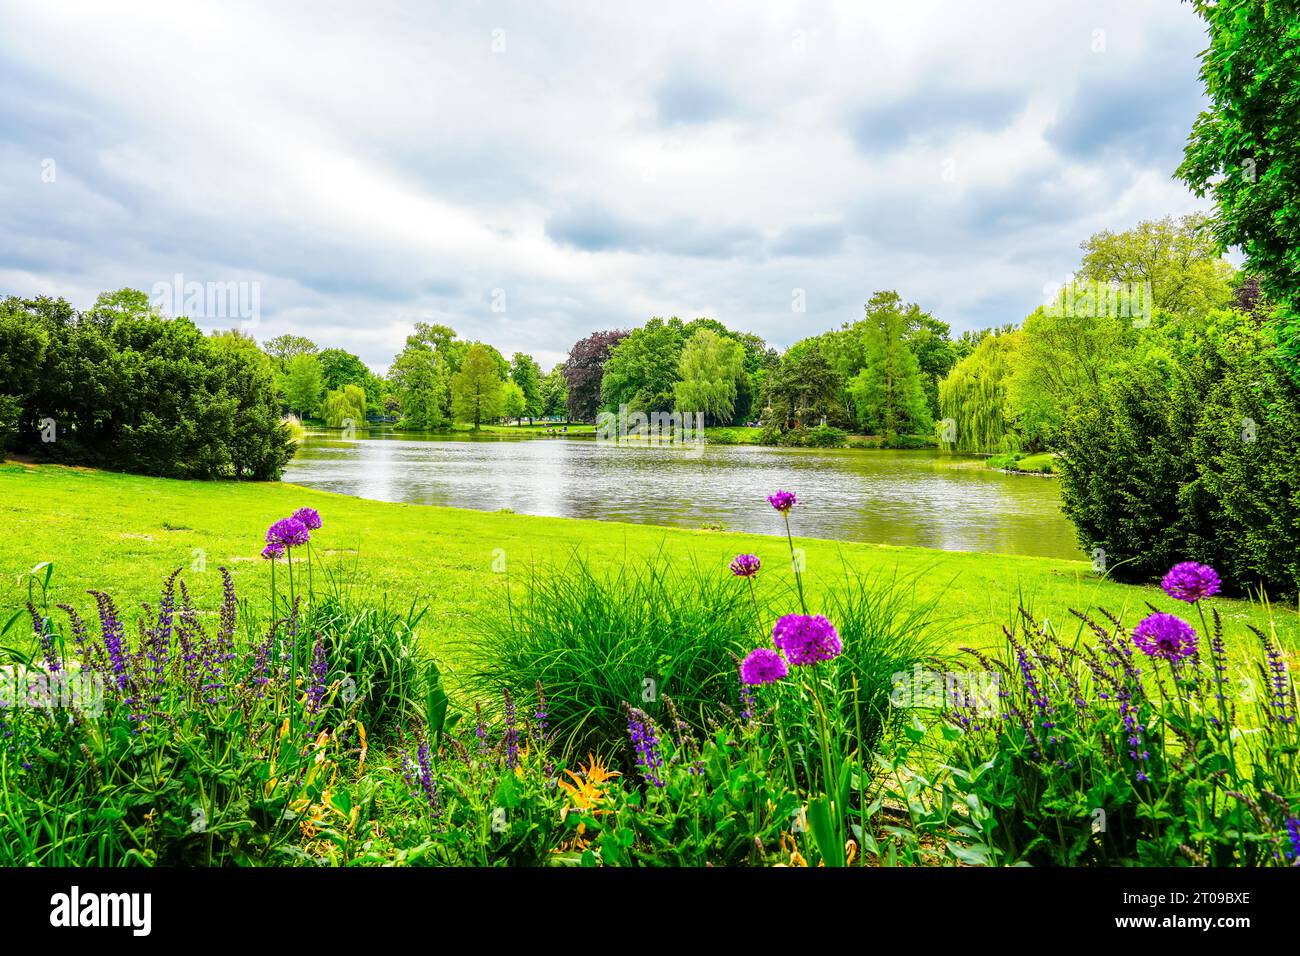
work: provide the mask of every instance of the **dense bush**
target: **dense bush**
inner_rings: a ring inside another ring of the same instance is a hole
[[[0,449],[11,448],[43,459],[180,478],[277,478],[292,452],[288,432],[281,421],[270,362],[251,339],[232,333],[207,337],[187,318],[166,319],[153,311],[143,293],[127,290],[100,298],[93,309],[78,314],[64,300],[7,298],[0,303]]]
[[[1220,567],[1229,590],[1237,594],[1262,584],[1272,594],[1287,595],[1297,592],[1300,534],[1300,456],[1295,455],[1295,437],[1300,431],[1300,386],[1263,333],[1238,323],[1167,355],[1156,355],[1085,396],[1067,418],[1061,441],[1062,503],[1086,550],[1102,549],[1108,571],[1120,580],[1150,580],[1182,556]]]
[[[797,426],[776,437],[776,444],[785,447],[839,448],[847,446],[847,431],[825,424],[820,424],[812,427]]]

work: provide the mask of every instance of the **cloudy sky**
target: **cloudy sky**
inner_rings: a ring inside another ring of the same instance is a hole
[[[894,288],[961,330],[1019,320],[1079,262],[1078,243],[1096,230],[1206,207],[1170,177],[1202,98],[1197,73],[1203,28],[1188,6],[1173,0],[1053,0],[736,3],[395,2],[0,2],[0,294],[58,294],[87,307],[99,290],[185,282],[258,284],[257,338],[289,331],[353,351],[381,370],[417,320],[442,322],[506,351],[529,350],[547,367],[591,329],[636,326],[652,315],[711,316],[781,345],[857,318],[873,289]],[[237,324],[224,316],[195,316],[207,329]]]

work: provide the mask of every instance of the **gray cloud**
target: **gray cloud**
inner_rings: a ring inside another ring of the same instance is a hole
[[[1188,5],[1138,5],[1118,0],[1049,8],[1030,0],[981,7],[938,1],[883,10],[836,0],[759,15],[742,0],[605,11],[573,0],[446,7],[391,0],[321,18],[310,4],[195,1],[180,8],[149,0],[125,9],[79,0],[53,6],[0,0],[0,293],[61,293],[84,308],[97,291],[185,278],[262,283],[261,338],[292,330],[355,351],[376,368],[386,367],[414,321],[442,321],[507,353],[523,349],[550,363],[591,329],[635,326],[651,315],[713,316],[782,345],[856,318],[872,290],[892,287],[960,329],[1019,320],[1039,302],[1042,283],[1076,266],[1079,242],[1095,230],[1204,206],[1169,178],[1201,98],[1196,59],[1205,39]],[[1099,25],[1109,38],[1104,54],[1089,49]],[[41,181],[45,158],[57,162],[56,181]],[[506,312],[491,310],[494,289],[505,290]],[[808,311],[792,311],[792,290],[801,289]]]

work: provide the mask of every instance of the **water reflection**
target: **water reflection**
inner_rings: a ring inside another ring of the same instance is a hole
[[[680,448],[607,446],[589,439],[427,438],[408,433],[370,432],[345,442],[336,433],[310,432],[283,476],[287,482],[378,500],[497,510],[507,508],[525,514],[604,519],[692,528],[720,523],[730,530],[777,534],[781,526],[764,497],[781,486],[799,494],[798,531],[807,536],[933,548],[1081,558],[1071,525],[1061,513],[1056,480],[1006,475],[980,467],[977,461],[934,453],[850,450],[790,450],[741,446],[707,446],[700,455]]]

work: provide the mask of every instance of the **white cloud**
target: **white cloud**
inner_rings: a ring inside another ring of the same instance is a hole
[[[1117,0],[1082,5],[923,3],[870,8],[847,1],[780,6],[671,2],[634,10],[575,3],[485,3],[434,12],[427,4],[186,3],[32,5],[3,0],[0,45],[0,203],[10,223],[0,236],[0,292],[60,292],[84,307],[99,289],[150,286],[179,272],[199,281],[261,281],[264,336],[295,330],[384,367],[415,320],[439,320],[508,352],[522,348],[549,365],[591,329],[637,325],[651,314],[710,315],[783,344],[852,319],[875,288],[895,288],[960,329],[1018,320],[1037,303],[1043,283],[1076,265],[1078,243],[1094,230],[1199,207],[1170,176],[1199,102],[1200,25],[1187,5],[1136,5]],[[806,289],[809,312],[791,313],[791,289]],[[40,161],[56,158],[57,181],[41,182]],[[493,289],[505,290],[506,312],[491,311]]]

